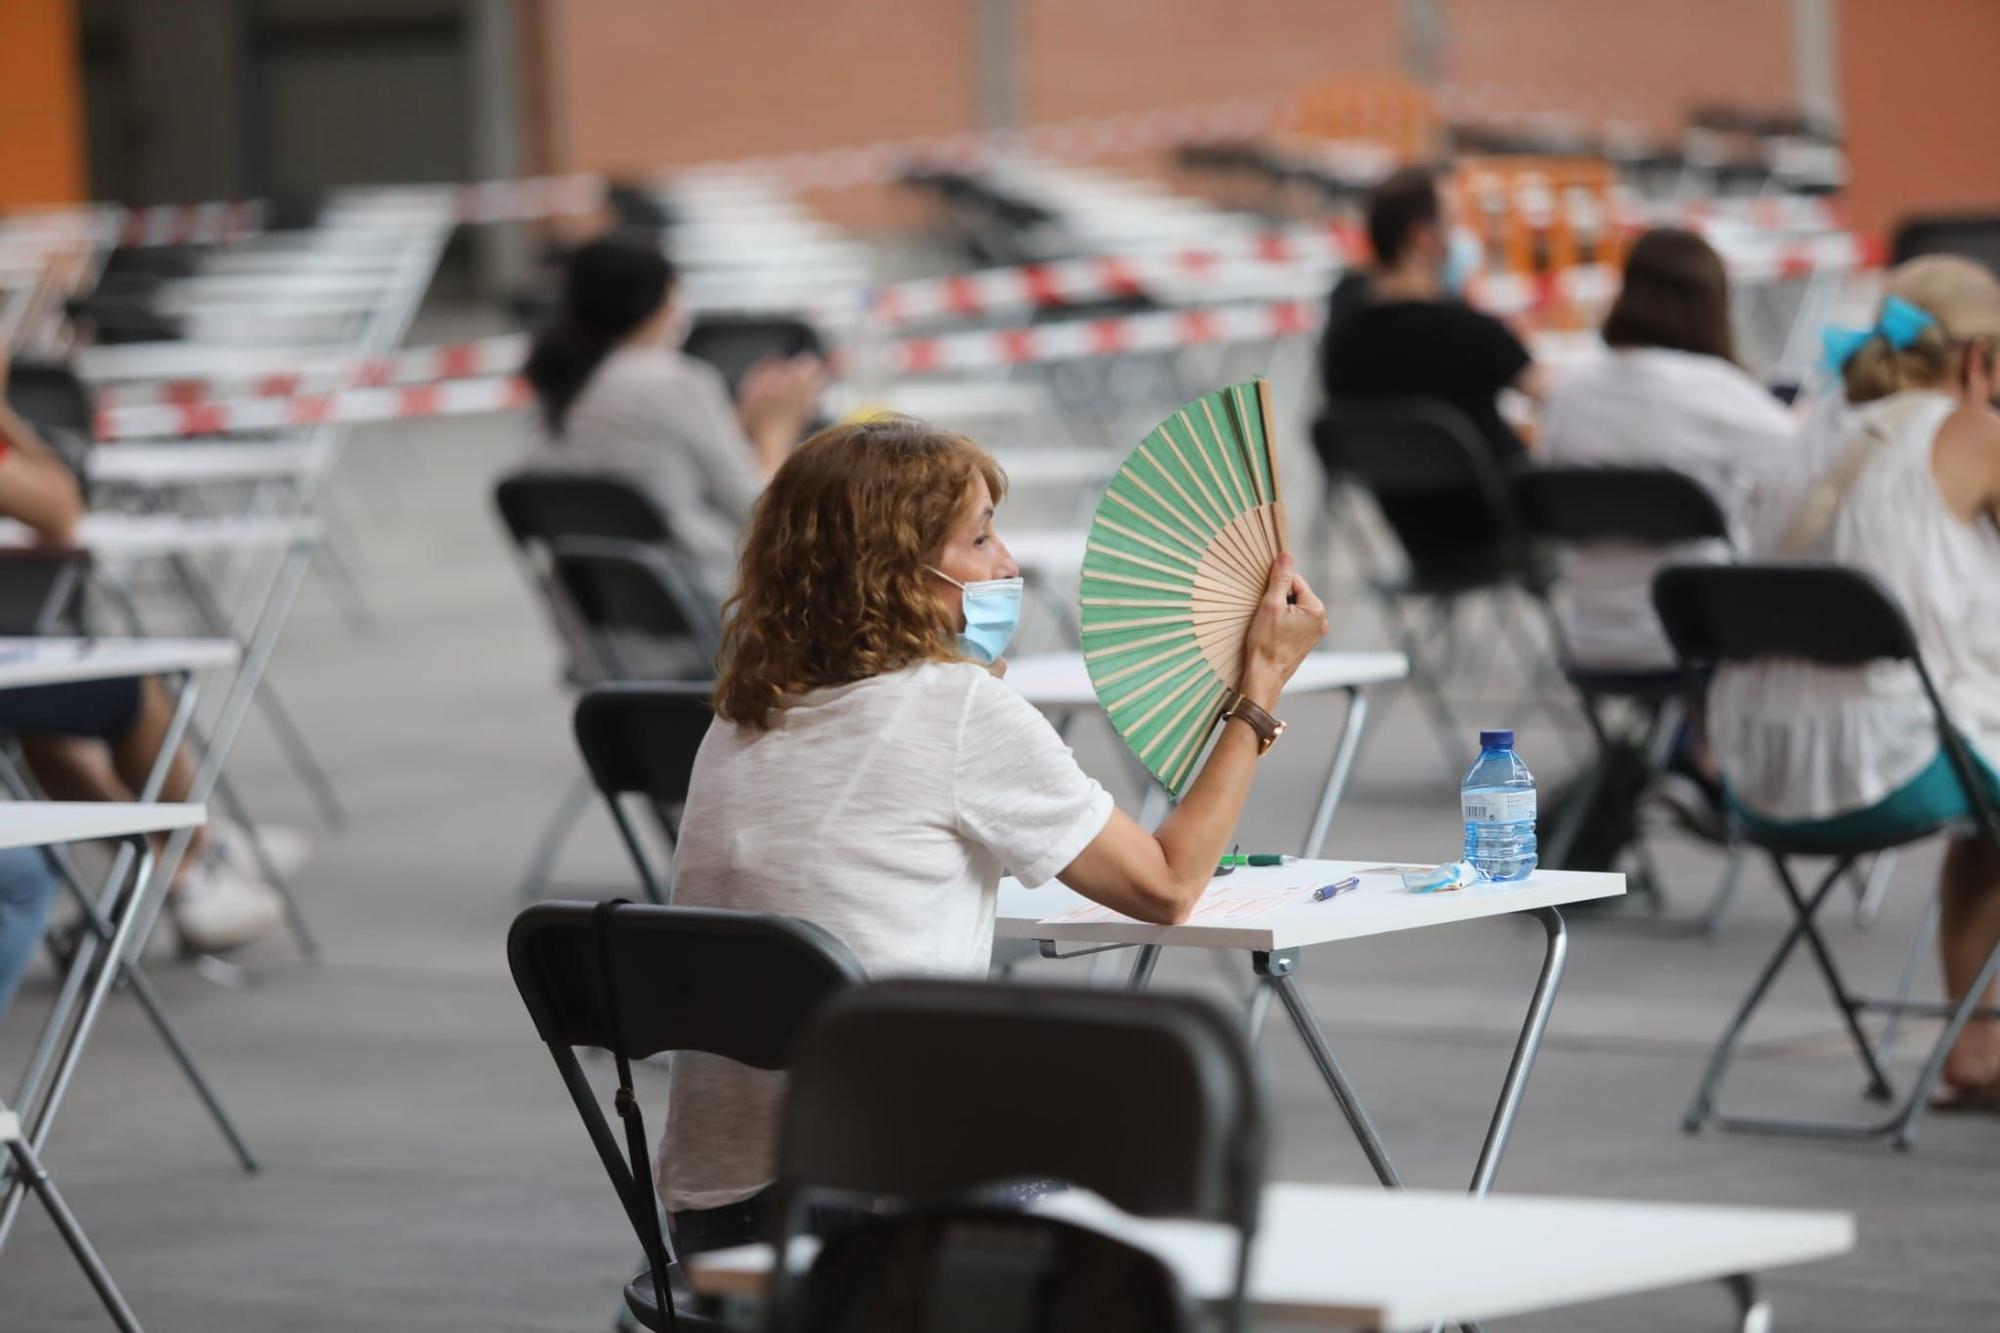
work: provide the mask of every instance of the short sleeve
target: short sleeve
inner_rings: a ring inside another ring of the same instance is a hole
[[[952,803],[956,820],[964,835],[988,849],[1023,884],[1036,888],[1071,863],[1108,824],[1114,801],[1101,784],[1086,775],[1047,719],[1003,681],[981,672],[969,691],[962,719],[954,770]]]

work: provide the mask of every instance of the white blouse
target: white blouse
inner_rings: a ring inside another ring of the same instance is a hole
[[[1934,439],[1957,402],[1943,393],[1909,391],[1855,408],[1833,399],[1813,414],[1799,435],[1800,465],[1759,517],[1755,545],[1758,555],[1777,559],[1776,545],[1803,496],[1833,467],[1857,431],[1870,422],[1886,436],[1856,478],[1819,549],[1795,555],[1839,562],[1871,572],[1893,592],[1911,622],[1927,665],[1954,720],[1990,765],[2000,761],[2000,531],[1986,514],[1967,524],[1949,509],[1937,488],[1930,462]],[[1710,693],[1709,737],[1720,766],[1741,802],[1762,816],[1785,821],[1818,820],[1869,808],[1912,780],[1935,759],[1940,748],[1933,715],[1914,670],[1890,664],[1831,670],[1793,661],[1720,668]]]
[[[1741,544],[1765,478],[1787,460],[1796,422],[1789,410],[1735,365],[1720,358],[1658,348],[1617,349],[1601,360],[1567,371],[1554,383],[1543,418],[1544,460],[1555,465],[1667,466],[1694,478],[1713,494]],[[1694,543],[1664,554],[1628,547],[1602,546],[1565,565],[1557,604],[1572,659],[1579,666],[1604,669],[1665,669],[1675,661],[1652,609],[1650,585],[1660,564],[1724,558],[1718,543]]]
[[[970,663],[932,662],[804,695],[761,733],[717,719],[698,748],[675,860],[675,904],[782,913],[816,922],[849,946],[870,976],[925,974],[983,976],[989,964],[999,881],[1004,867],[1031,888],[1054,878],[1104,829],[1113,811],[1111,795],[1084,773],[1046,718],[1001,679]],[[656,1176],[668,1209],[710,1208],[746,1198],[770,1183],[783,1076],[692,1052],[675,1057]]]

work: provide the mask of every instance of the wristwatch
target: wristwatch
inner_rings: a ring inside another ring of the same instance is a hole
[[[1221,716],[1225,724],[1232,719],[1239,719],[1249,725],[1258,737],[1258,753],[1260,757],[1268,752],[1285,729],[1286,724],[1239,692],[1233,692]]]

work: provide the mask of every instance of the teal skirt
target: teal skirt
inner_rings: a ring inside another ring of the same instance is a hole
[[[1971,818],[1972,813],[1966,793],[1942,747],[1929,765],[1914,778],[1871,806],[1832,817],[1805,821],[1771,820],[1744,808],[1731,792],[1728,797],[1731,813],[1752,835],[1763,832],[1794,841],[1883,846],[1912,841],[1940,827]],[[2000,805],[2000,775],[1973,747],[1967,747],[1988,801]]]

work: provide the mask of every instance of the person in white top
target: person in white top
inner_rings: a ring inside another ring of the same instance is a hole
[[[1800,433],[1797,470],[1760,516],[1755,545],[1760,556],[1831,560],[1865,570],[1887,585],[1912,623],[1927,666],[1995,794],[2000,791],[2000,616],[2000,415],[1993,407],[2000,333],[2000,278],[1967,259],[1935,256],[1911,261],[1888,275],[1882,315],[1873,329],[1849,339],[1841,370],[1843,394],[1819,406]],[[1720,669],[1710,692],[1710,741],[1720,768],[1743,817],[1791,826],[1808,825],[1891,835],[1965,813],[1967,801],[1945,762],[1929,705],[1912,670],[1884,665],[1836,670],[1779,662]],[[1946,986],[1954,1001],[1967,994],[2000,933],[2000,852],[1988,839],[1953,840],[1942,870],[1940,940]],[[1975,1018],[1954,1045],[1943,1076],[1957,1096],[1982,1102],[2000,1099],[2000,1024]]]
[[[1005,478],[990,457],[968,440],[905,417],[829,427],[808,440],[781,467],[757,507],[725,628],[713,721],[694,762],[675,863],[676,904],[784,913],[819,923],[851,948],[869,974],[983,975],[989,966],[997,885],[1004,871],[1035,887],[1055,877],[1100,903],[1148,922],[1181,922],[1207,885],[1242,809],[1282,687],[1327,628],[1325,609],[1285,556],[1274,563],[1264,601],[1250,624],[1239,691],[1249,705],[1224,724],[1203,770],[1155,833],[1118,811],[1041,714],[1004,682],[1000,658],[1020,604],[1019,570],[993,525]],[[763,1191],[769,1186],[782,1077],[704,1055],[684,1054],[674,1059],[657,1179],[681,1249],[696,1250],[759,1236]]]
[[[548,436],[534,458],[541,465],[618,472],[637,482],[658,503],[675,540],[718,605],[730,590],[740,536],[762,485],[800,438],[824,379],[823,365],[815,355],[761,361],[745,374],[734,402],[718,370],[679,351],[688,315],[675,299],[675,271],[651,234],[615,232],[579,247],[567,264],[560,315],[536,339],[523,371],[539,402]]]
[[[1764,479],[1787,462],[1796,423],[1790,411],[1734,363],[1726,269],[1716,252],[1696,233],[1675,229],[1655,229],[1640,236],[1627,257],[1622,286],[1601,330],[1611,356],[1565,373],[1553,383],[1542,420],[1543,460],[1554,465],[1660,466],[1683,472],[1712,493],[1742,547]],[[1676,661],[1652,608],[1650,586],[1660,564],[1726,558],[1718,543],[1691,543],[1664,554],[1608,546],[1566,563],[1557,601],[1572,664],[1592,670],[1666,670]]]

